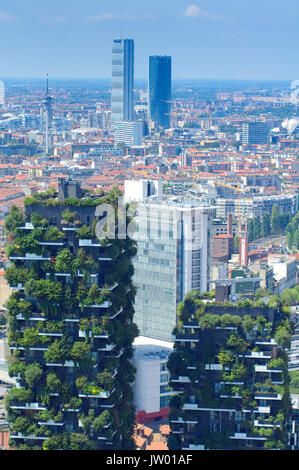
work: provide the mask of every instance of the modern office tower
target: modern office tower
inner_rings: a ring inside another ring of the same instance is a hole
[[[133,91],[134,85],[134,40],[130,39],[117,39],[113,41],[112,54],[112,91],[111,100],[112,126],[117,121],[134,121]]]
[[[178,311],[179,317],[174,349],[167,365],[170,372],[170,383],[177,395],[171,398],[169,419],[171,428],[171,435],[168,442],[169,449],[199,450],[228,449],[282,449],[287,447],[288,438],[287,427],[291,406],[288,385],[289,380],[286,349],[291,334],[282,308],[275,298],[267,299],[268,304],[261,307],[260,302],[248,304],[247,300],[240,304],[203,302],[198,295],[190,293]]]
[[[269,124],[262,122],[251,122],[247,123],[243,123],[242,128],[242,144],[251,146],[252,145],[264,145],[269,143]]]
[[[14,240],[7,253],[13,264],[6,272],[6,278],[14,290],[7,304],[10,327],[10,347],[12,358],[9,374],[17,379],[17,387],[12,389],[6,399],[11,438],[10,447],[21,449],[117,449],[132,449],[135,418],[131,386],[134,379],[134,369],[131,363],[133,352],[132,344],[137,334],[137,328],[132,320],[134,311],[133,304],[135,292],[131,280],[133,269],[131,258],[137,253],[133,241],[129,238],[100,241],[95,235],[97,223],[96,215],[101,211],[100,204],[116,201],[112,192],[108,198],[85,196],[77,182],[60,180],[58,194],[47,192],[41,195],[34,195],[25,201],[26,211],[24,221],[21,210],[15,208],[6,221],[6,226]]]
[[[48,81],[48,76],[47,74],[46,85],[46,92],[43,100],[43,104],[45,112],[45,120],[46,118],[45,127],[45,150],[47,156],[49,153],[49,130],[51,126],[53,117],[53,111],[52,107],[53,101],[53,97],[49,94]]]
[[[115,146],[122,143],[129,147],[134,146],[138,146],[142,145],[142,122],[126,121],[118,121],[114,123],[114,142]]]
[[[176,311],[177,303],[184,299],[185,295],[192,290],[203,292],[209,290],[210,270],[211,210],[192,203],[180,203],[170,200],[160,201],[154,196],[145,199],[136,206],[137,213],[134,218],[137,228],[134,238],[137,242],[137,254],[133,261],[134,267],[134,276],[133,281],[137,291],[135,302],[135,320],[141,335],[172,342],[173,337],[172,333],[176,323]],[[140,195],[145,189],[140,187],[140,194],[138,188],[134,185],[136,200],[140,200]],[[126,186],[126,196],[130,181]],[[131,196],[132,191],[128,191]]]
[[[171,56],[149,56],[149,118],[155,122],[156,126],[166,129],[170,128],[171,124]]]

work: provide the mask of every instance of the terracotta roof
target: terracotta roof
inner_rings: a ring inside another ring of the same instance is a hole
[[[147,449],[145,450],[158,450],[160,451],[165,450],[169,450],[167,444],[168,443],[160,442],[153,442],[145,448]]]
[[[160,433],[164,435],[169,435],[170,433],[170,426],[168,425],[161,425],[160,428]]]
[[[134,435],[133,438],[135,442],[136,447],[138,448],[142,448],[146,443],[146,439],[141,437],[142,436]]]

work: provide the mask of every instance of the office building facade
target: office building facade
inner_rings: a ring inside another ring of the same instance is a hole
[[[156,126],[166,129],[170,128],[171,124],[171,73],[172,61],[170,56],[149,56],[149,116],[151,120],[155,122]]]
[[[121,143],[129,147],[134,146],[142,146],[142,122],[124,121],[118,121],[114,123],[114,140],[115,146]]]
[[[111,100],[112,126],[117,121],[132,121],[134,118],[133,95],[134,81],[134,40],[130,39],[117,39],[113,41],[112,56],[112,89]]]
[[[133,282],[137,290],[135,301],[135,320],[141,335],[150,337],[165,341],[172,341],[173,337],[172,333],[176,323],[176,310],[178,302],[182,301],[187,293],[193,290],[204,292],[209,289],[210,274],[211,238],[211,209],[195,204],[180,203],[169,200],[161,202],[154,197],[146,199],[138,204],[135,218],[136,228],[134,238],[137,242],[137,254],[133,260],[134,268]]]
[[[243,123],[242,130],[242,144],[251,146],[252,145],[264,145],[269,144],[269,127],[267,123],[261,122],[250,122],[248,123]]]

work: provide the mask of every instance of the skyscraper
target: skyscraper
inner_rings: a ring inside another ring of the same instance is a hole
[[[195,203],[181,203],[171,200],[159,200],[159,188],[148,187],[148,181],[136,182],[144,184],[137,185],[135,181],[125,181],[125,199],[138,201],[134,218],[137,228],[134,238],[137,243],[138,252],[133,261],[134,267],[134,275],[133,282],[137,289],[135,301],[135,320],[141,335],[150,337],[165,341],[172,341],[173,337],[172,333],[177,321],[176,309],[178,302],[182,301],[187,293],[193,290],[204,292],[209,289],[210,271],[211,209]]]
[[[171,56],[149,56],[149,117],[155,122],[157,126],[166,129],[170,127],[171,99]]]
[[[130,39],[117,39],[113,41],[112,56],[112,93],[111,97],[112,119],[112,125],[118,121],[133,121],[134,116],[133,99],[134,75],[134,40]]]

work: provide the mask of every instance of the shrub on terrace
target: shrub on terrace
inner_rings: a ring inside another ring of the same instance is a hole
[[[4,224],[5,229],[6,233],[11,234],[15,234],[18,228],[18,227],[22,226],[25,222],[25,219],[23,211],[15,206],[12,206],[10,213],[5,219]]]
[[[50,345],[48,350],[46,351],[45,351],[44,355],[46,362],[53,363],[64,363],[70,356],[70,346],[68,342],[66,340],[62,339],[61,341],[57,340],[56,340]]]
[[[5,396],[5,406],[7,410],[8,410],[11,403],[16,402],[26,402],[26,403],[30,402],[33,398],[33,394],[32,394],[31,390],[26,389],[22,388],[12,388],[9,393]]]
[[[49,373],[47,376],[46,381],[46,385],[49,391],[52,392],[59,392],[61,385],[61,381],[55,373]]]
[[[25,380],[27,384],[30,388],[34,387],[41,377],[43,373],[43,371],[39,364],[35,363],[34,363],[27,366],[26,369],[24,376],[25,376]]]
[[[55,241],[64,237],[64,234],[60,231],[59,231],[57,227],[53,226],[50,226],[46,231],[44,235],[44,241],[55,242]]]

